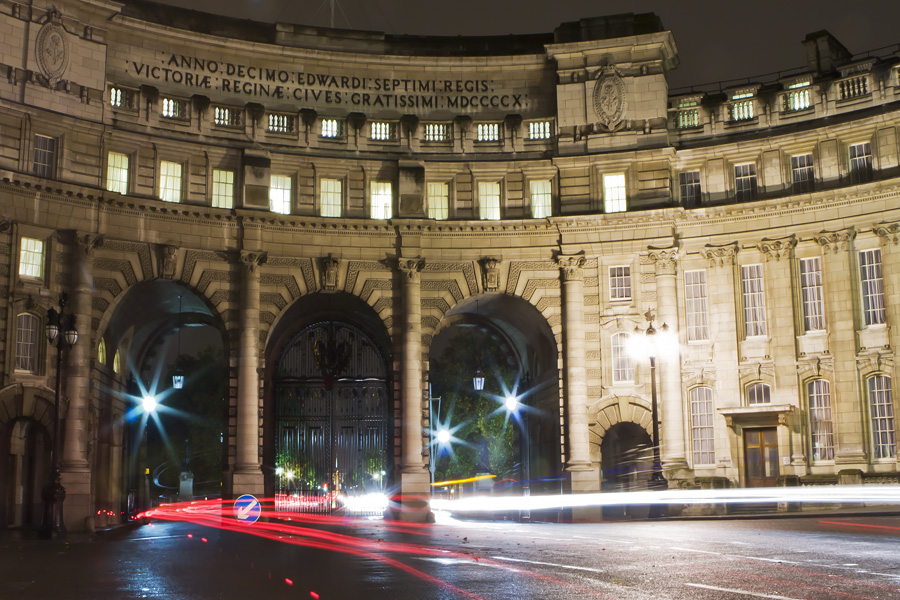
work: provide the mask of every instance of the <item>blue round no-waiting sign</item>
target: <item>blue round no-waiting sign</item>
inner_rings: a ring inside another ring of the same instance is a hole
[[[239,497],[234,504],[234,512],[237,520],[242,523],[251,524],[257,521],[261,514],[261,507],[257,498],[250,494],[246,494]]]

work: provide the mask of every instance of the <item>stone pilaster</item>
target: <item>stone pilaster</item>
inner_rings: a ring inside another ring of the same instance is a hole
[[[259,450],[260,435],[259,430],[260,381],[258,368],[259,354],[260,267],[267,261],[267,253],[242,251],[240,255],[241,282],[239,355],[236,439],[236,461],[231,490],[235,496],[245,493],[259,494],[263,493],[263,475],[261,469]]]
[[[661,457],[665,470],[686,468],[684,427],[687,420],[683,407],[681,379],[680,356],[659,356],[661,431]],[[678,302],[676,287],[676,272],[679,249],[675,247],[663,249],[650,249],[649,258],[654,262],[657,294],[657,313],[660,324],[667,324],[671,333],[677,336],[679,331]]]

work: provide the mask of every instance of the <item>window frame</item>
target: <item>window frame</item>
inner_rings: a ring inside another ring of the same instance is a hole
[[[528,180],[529,207],[531,214],[531,218],[538,219],[543,219],[553,217],[553,179],[539,179],[537,178]],[[546,183],[546,190],[541,190],[536,192],[535,188],[537,184],[542,186]],[[538,213],[535,208],[539,206],[542,210]],[[535,203],[536,198],[541,200],[540,204]]]
[[[379,180],[371,180],[369,187],[369,207],[370,205],[369,218],[377,220],[388,220],[393,218],[393,186],[391,181]],[[380,204],[376,206],[376,198],[383,199]],[[376,214],[380,209],[384,210],[380,215]],[[386,205],[383,201],[386,197]],[[386,185],[386,195],[384,194]]]
[[[603,198],[604,213],[609,214],[627,212],[627,183],[626,172],[618,172],[604,173],[602,176]],[[621,178],[621,185],[611,185],[612,180]]]
[[[895,460],[897,455],[896,448],[896,418],[893,408],[892,380],[890,376],[882,373],[875,373],[866,378],[866,392],[868,399],[867,405],[869,411],[873,457],[877,460]],[[873,389],[873,382],[887,382],[886,386]],[[876,410],[878,408],[884,409],[882,411]]]
[[[15,316],[15,336],[13,361],[15,373],[28,374],[37,374],[40,361],[41,346],[42,342],[41,327],[42,321],[41,317],[30,311],[23,311]],[[33,324],[33,328],[25,330],[22,326],[23,319]],[[29,331],[31,339],[22,339],[22,331]],[[31,353],[25,354],[20,353],[23,348],[29,348]],[[22,367],[23,360],[28,362]]]
[[[886,325],[887,319],[884,288],[884,279],[883,256],[880,248],[861,249],[857,253],[857,261],[859,272],[860,309],[862,310],[862,322],[866,327],[881,326]],[[864,264],[863,258],[870,255],[878,259]]]
[[[235,191],[236,187],[235,182],[238,173],[234,170],[213,168],[210,177],[211,183],[210,187],[211,195],[210,200],[212,208],[233,209],[235,205]],[[230,181],[221,181],[217,180],[217,174],[230,174]],[[221,193],[222,186],[231,191],[228,197]],[[224,203],[220,200],[225,199]]]
[[[813,153],[808,153],[791,155],[791,179],[792,193],[812,193],[815,189],[815,162]],[[798,164],[799,159],[808,159],[808,164]],[[804,175],[798,179],[798,174]]]
[[[35,132],[32,137],[32,164],[31,173],[39,177],[50,179],[56,178],[58,168],[60,141],[58,137],[46,135],[42,133]],[[53,147],[39,147],[38,140],[46,141]],[[44,159],[40,163],[39,158]]]
[[[451,187],[449,181],[430,181],[426,183],[426,194],[427,214],[429,219],[442,220],[448,220],[450,216],[450,191]],[[444,195],[433,195],[431,192],[432,186],[443,186]],[[439,199],[445,202],[445,206],[439,207],[433,206],[432,199]],[[434,216],[442,213],[443,216]]]
[[[19,236],[18,243],[19,247],[17,272],[19,279],[37,282],[42,282],[46,280],[47,258],[47,240],[23,234]],[[31,267],[37,266],[40,273],[39,275],[23,272],[23,264],[27,264]],[[40,263],[36,266],[33,261],[23,262],[26,252],[29,257],[40,256]],[[40,252],[26,247],[26,241],[40,244]]]
[[[346,186],[343,178],[327,177],[320,177],[318,182],[317,191],[319,208],[318,213],[320,217],[327,218],[340,218],[344,212],[344,203],[345,197],[344,190]],[[338,204],[330,203],[326,204],[324,201],[327,193],[329,198],[336,193],[337,194]],[[325,190],[326,183],[329,184],[335,183],[338,190]],[[326,207],[332,209],[336,208],[338,214],[326,214]]]
[[[739,202],[755,201],[758,197],[758,181],[757,166],[755,162],[747,162],[734,165],[734,182],[735,200]],[[745,167],[747,173],[743,172]]]
[[[159,161],[158,192],[158,196],[160,200],[170,203],[181,203],[184,199],[185,179],[184,174],[186,170],[183,162],[179,162],[162,159]],[[174,180],[177,176],[178,186],[177,190],[173,188],[166,187],[163,185],[165,177]],[[177,175],[164,173],[164,168],[167,164],[178,168]],[[177,192],[177,199],[167,199],[163,191]]]
[[[700,178],[700,169],[694,169],[696,170],[684,171],[679,172],[679,191],[681,203],[687,208],[693,208],[701,205],[702,201],[702,186]],[[693,176],[696,175],[696,181],[685,181],[686,176]]]
[[[189,106],[189,102],[185,99],[171,96],[165,96],[160,98],[159,107],[159,115],[164,119],[171,121],[189,122],[191,118]]]
[[[281,173],[271,173],[269,185],[269,210],[275,214],[290,215],[293,210],[294,179],[292,175]],[[286,182],[288,187],[276,187],[275,182],[283,183]],[[278,210],[276,207],[276,202],[282,204],[278,208],[286,208],[286,210]]]
[[[710,466],[715,466],[715,426],[714,422],[715,414],[712,388],[705,386],[698,386],[689,389],[689,397],[691,425],[691,450],[693,466],[701,465]]]
[[[607,270],[608,274],[608,279],[609,301],[612,303],[626,303],[633,300],[633,289],[631,273],[631,265],[610,265]],[[613,291],[618,289],[627,290],[627,296],[623,295],[616,295]],[[627,281],[627,284],[620,286],[614,284],[620,280]],[[623,273],[614,273],[613,271],[618,269],[623,269],[627,271]]]
[[[131,179],[130,175],[131,157],[129,154],[111,150],[107,152],[106,172],[106,190],[115,193],[122,195],[127,195],[130,190]],[[118,174],[124,171],[125,176],[124,181],[117,179],[113,180],[110,173],[115,169]],[[122,157],[125,161],[124,168],[120,165],[113,165],[113,155],[117,157]],[[111,185],[112,180],[117,184],[115,190]],[[118,189],[124,186],[124,190]]]
[[[709,342],[710,335],[708,289],[705,269],[684,270],[685,312],[686,333],[688,342]],[[689,276],[694,274],[702,274],[702,280],[694,281],[689,281]],[[693,295],[693,291],[703,291],[698,295]]]
[[[398,127],[396,122],[379,120],[369,122],[369,141],[379,143],[392,143],[398,141]]]
[[[740,264],[741,296],[744,332],[745,338],[756,337],[768,337],[765,289],[765,275],[762,263]]]
[[[817,378],[807,382],[806,388],[810,434],[810,457],[813,462],[832,461],[835,455],[833,409],[831,383],[827,379]],[[819,453],[819,448],[824,449],[825,456],[823,458]]]
[[[475,142],[479,144],[495,144],[500,143],[503,139],[502,123],[494,121],[492,122],[486,122],[476,123],[476,129]]]
[[[449,123],[443,122],[429,122],[423,124],[422,135],[421,141],[426,144],[445,144],[452,141],[452,128]],[[443,134],[440,136],[435,136],[433,129]]]
[[[744,395],[747,407],[771,404],[771,400],[772,396],[771,391],[771,386],[764,382],[757,381],[746,386]]]
[[[476,188],[478,192],[478,220],[497,221],[502,220],[502,199],[503,195],[502,184],[501,180],[482,180],[477,182]],[[486,194],[484,186],[496,186],[496,194]],[[490,206],[484,201],[489,198],[492,200],[496,199],[496,206]],[[496,209],[496,217],[491,216]]]
[[[874,170],[872,148],[871,142],[867,141],[852,144],[848,144],[848,169],[851,186],[870,182],[874,180]],[[858,149],[864,149],[865,153],[854,156],[854,152]]]
[[[612,360],[612,379],[614,384],[634,384],[635,380],[635,368],[634,361],[628,352],[630,334],[627,332],[614,332],[610,338],[610,344]]]
[[[799,281],[802,325],[804,333],[819,332],[825,332],[827,325],[825,320],[824,287],[821,256],[798,258],[798,273]],[[814,260],[818,268],[814,271],[806,270],[806,265],[812,265]],[[811,312],[810,307],[816,307]]]
[[[346,135],[346,125],[345,120],[333,117],[323,117],[319,119],[319,138],[326,140],[340,141],[344,139]],[[332,129],[331,125],[333,125],[333,134],[328,131]]]

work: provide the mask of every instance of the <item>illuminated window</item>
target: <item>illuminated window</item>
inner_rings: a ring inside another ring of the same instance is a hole
[[[679,172],[679,180],[681,199],[684,206],[690,208],[699,206],[701,201],[701,194],[700,171]]]
[[[222,127],[240,127],[241,123],[240,115],[239,111],[230,107],[216,106],[214,109],[214,125]]]
[[[370,217],[373,219],[390,219],[392,216],[392,188],[390,182],[373,181],[371,184],[371,202]]]
[[[135,94],[133,90],[129,90],[116,87],[110,87],[110,106],[117,108],[134,109],[134,104]]]
[[[32,172],[37,175],[43,177],[50,178],[54,177],[55,171],[57,148],[57,142],[56,138],[35,134],[34,139],[33,164]]]
[[[329,118],[321,120],[321,137],[328,138],[340,138],[343,134],[343,122],[337,119]]]
[[[745,333],[746,337],[763,336],[767,334],[763,270],[761,264],[754,264],[741,266],[741,278]]]
[[[751,120],[755,117],[753,95],[752,93],[740,93],[732,96],[733,102],[728,105],[729,117],[729,121],[735,122]]]
[[[234,188],[234,172],[229,170],[225,170],[213,169],[212,201],[213,207],[230,209],[233,208]]]
[[[615,301],[626,300],[630,300],[632,296],[630,270],[630,266],[614,266],[609,268],[609,278],[610,300]]]
[[[886,315],[881,253],[881,249],[872,249],[859,252],[860,281],[862,297],[862,305],[864,319],[866,326],[884,324],[886,321]]]
[[[36,316],[30,313],[20,313],[16,319],[16,332],[15,367],[17,371],[34,373],[36,369],[38,348],[40,321]]]
[[[714,412],[712,390],[706,386],[690,389],[691,421],[693,460],[695,465],[710,465],[715,463],[714,436],[714,429],[713,420]]]
[[[322,179],[320,185],[320,214],[324,217],[340,217],[342,210],[342,181],[333,179]]]
[[[476,140],[479,142],[495,142],[499,141],[500,133],[500,127],[499,123],[479,123],[477,126],[477,135]]]
[[[833,460],[834,456],[833,426],[831,404],[830,383],[822,378],[808,382],[807,387],[807,392],[809,404],[809,414],[812,443],[812,461]]]
[[[869,398],[869,405],[872,423],[874,458],[894,458],[896,454],[896,438],[894,420],[894,412],[892,396],[891,379],[883,375],[877,375],[868,379],[867,383]]]
[[[549,218],[552,214],[552,201],[551,182],[548,180],[532,180],[530,183],[531,205],[532,213],[533,218]]]
[[[800,259],[800,282],[804,321],[804,332],[825,330],[824,308],[821,267],[820,258],[815,258]]]
[[[370,139],[377,141],[389,141],[395,139],[396,131],[394,123],[384,122],[372,122],[370,125]]]
[[[811,106],[810,99],[809,81],[791,84],[784,96],[784,111],[791,112],[805,110]]]
[[[626,197],[625,177],[624,173],[603,175],[604,197],[604,209],[605,213],[623,212],[627,210]]]
[[[700,127],[701,125],[699,117],[699,109],[693,108],[679,110],[676,114],[676,129],[691,129]]]
[[[483,220],[498,220],[501,218],[500,213],[500,186],[499,182],[479,182],[478,187],[479,218]]]
[[[123,195],[128,193],[129,163],[129,157],[124,154],[113,152],[108,152],[107,182],[107,190],[118,193]]]
[[[709,339],[708,318],[708,306],[705,270],[697,270],[695,271],[686,271],[684,275],[685,297],[685,307],[687,322],[687,341],[701,341]]]
[[[294,115],[269,113],[268,115],[267,126],[267,131],[271,133],[279,133],[286,134],[294,132]]]
[[[873,173],[872,168],[872,161],[871,148],[869,142],[864,143],[849,145],[850,169],[850,178],[852,184],[864,183],[872,180]]]
[[[110,105],[114,107],[122,107],[123,103],[123,93],[121,89],[113,87],[114,88],[110,88]]]
[[[757,182],[756,167],[755,163],[739,164],[734,166],[736,199],[739,201],[749,201],[755,199],[757,194]]]
[[[756,383],[747,388],[747,405],[767,404],[771,403],[771,391],[769,385],[762,383]]]
[[[627,351],[629,335],[628,333],[617,333],[612,336],[611,340],[613,364],[613,381],[617,383],[634,382],[634,371],[633,362]]]
[[[550,139],[551,135],[551,125],[550,121],[537,121],[528,123],[528,138],[531,140],[543,140]]]
[[[171,98],[163,98],[161,106],[161,113],[163,117],[171,119],[187,119],[187,105],[185,101]]]
[[[812,154],[805,154],[801,155],[796,155],[791,157],[792,176],[792,184],[794,193],[805,193],[813,191],[814,179],[814,173],[813,158]]]
[[[19,267],[19,276],[37,279],[43,279],[44,257],[44,241],[26,237],[22,237],[21,241]]]
[[[168,161],[160,161],[160,168],[159,193],[160,198],[164,201],[177,203],[181,201],[182,193],[182,164]]]
[[[427,184],[428,217],[432,219],[441,220],[445,220],[449,218],[449,184],[442,182],[432,183]]]
[[[113,369],[114,373],[121,373],[121,362],[120,353],[118,349],[117,349],[114,355],[113,364]]]
[[[424,127],[424,141],[429,142],[444,142],[449,141],[449,126],[444,123],[427,123]]]
[[[280,175],[271,175],[269,193],[270,211],[281,214],[290,214],[291,206],[292,180],[290,176]]]
[[[101,337],[98,346],[98,354],[97,356],[98,364],[105,365],[107,360],[106,347],[105,341],[103,337]]]

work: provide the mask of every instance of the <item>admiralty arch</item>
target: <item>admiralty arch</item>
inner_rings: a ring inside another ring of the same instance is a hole
[[[679,64],[675,37],[654,14],[626,14],[559,24],[551,33],[483,38],[435,38],[238,21],[144,2],[0,0],[0,373],[0,518],[6,527],[39,522],[42,490],[57,446],[67,527],[75,531],[121,520],[143,477],[133,459],[141,444],[129,424],[132,390],[157,372],[163,342],[188,323],[216,331],[224,353],[223,497],[274,494],[276,452],[327,448],[332,465],[344,454],[365,454],[399,504],[391,509],[401,519],[426,519],[431,441],[429,374],[436,339],[452,327],[476,327],[504,347],[504,360],[527,377],[534,477],[559,479],[566,494],[615,487],[618,455],[651,439],[653,388],[658,390],[662,468],[671,488],[898,483],[895,352],[900,342],[900,55],[897,48],[855,55],[825,31],[809,35],[797,48],[798,70],[740,84],[670,91],[666,75]],[[646,332],[649,315],[679,341],[673,353],[659,355],[655,387],[648,362],[625,352],[630,337]],[[64,352],[44,334],[48,325],[79,333]],[[59,390],[58,434],[53,415]]]

